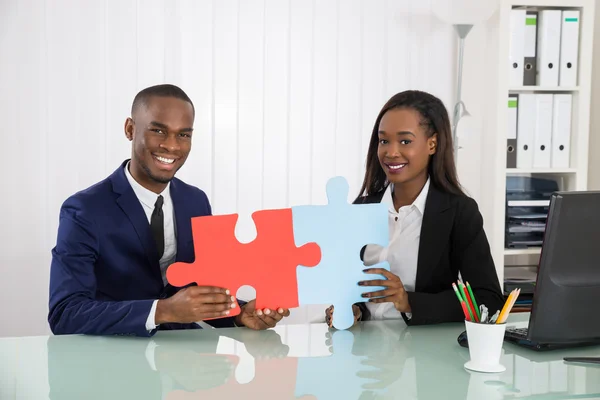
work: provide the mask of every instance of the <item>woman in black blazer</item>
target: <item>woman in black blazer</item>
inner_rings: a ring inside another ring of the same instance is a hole
[[[361,257],[367,266],[388,260],[391,271],[374,268],[366,272],[385,275],[388,280],[373,280],[360,282],[365,288],[366,303],[354,304],[355,320],[403,318],[409,325],[429,324],[464,321],[465,316],[451,285],[460,278],[470,284],[478,303],[487,306],[490,316],[502,308],[504,300],[488,242],[483,227],[483,220],[475,201],[463,193],[458,181],[454,159],[450,123],[447,111],[442,102],[433,95],[419,91],[406,91],[394,95],[384,106],[377,118],[370,141],[366,163],[366,173],[360,193],[355,203],[385,203],[390,206],[389,217],[390,241],[388,247],[366,246],[361,252]],[[326,320],[331,326],[333,315],[333,306],[326,309]],[[386,290],[369,293],[369,286],[385,286]]]

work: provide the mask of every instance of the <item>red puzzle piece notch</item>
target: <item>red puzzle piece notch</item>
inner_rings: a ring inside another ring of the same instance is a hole
[[[249,243],[240,243],[235,236],[235,229],[238,218],[237,214],[206,216],[191,218],[195,258],[193,263],[174,263],[167,270],[167,279],[170,284],[180,287],[194,282],[200,286],[214,286],[228,288],[233,296],[241,286],[250,285],[256,290],[256,309],[294,308],[299,306],[296,270],[298,266],[314,267],[320,262],[321,254],[319,246],[315,243],[309,243],[297,248],[295,244],[292,221],[292,209],[284,209],[259,211],[252,214],[257,233],[255,240]],[[230,316],[238,315],[240,311],[238,303],[231,311]]]

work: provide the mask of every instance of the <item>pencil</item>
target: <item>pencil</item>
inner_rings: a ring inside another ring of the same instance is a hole
[[[507,314],[510,304],[512,301],[515,295],[517,289],[514,289],[510,294],[504,305],[496,322],[496,324],[501,324]]]
[[[464,300],[460,294],[458,290],[458,288],[457,288],[455,283],[453,283],[452,286],[457,297],[460,303],[461,302]]]
[[[464,301],[465,300],[461,300],[461,305],[463,309],[463,312],[467,321],[471,321],[472,320],[469,316],[470,313],[467,311],[467,307]]]
[[[481,316],[478,304],[477,305],[476,299],[474,295],[471,287],[468,281],[467,280],[466,285],[467,288],[477,315],[478,319],[481,320]]]
[[[515,290],[515,293],[512,300],[508,306],[506,313],[500,323],[504,323],[507,319],[518,297],[520,293],[520,288],[519,288]],[[498,319],[500,320],[500,316]]]
[[[475,322],[479,322],[473,304],[467,291],[467,289],[463,284],[462,289],[464,291],[465,299],[466,297],[467,306],[471,315],[471,316]]]

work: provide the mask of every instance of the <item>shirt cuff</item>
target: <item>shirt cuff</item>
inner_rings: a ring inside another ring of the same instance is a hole
[[[152,305],[151,309],[146,322],[146,328],[148,332],[149,332],[153,330],[158,326],[155,324],[155,316],[157,304],[158,300],[155,300]]]

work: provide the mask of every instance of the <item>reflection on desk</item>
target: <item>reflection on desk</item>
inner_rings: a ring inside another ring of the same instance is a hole
[[[164,399],[168,400],[217,399],[398,399],[423,399],[600,398],[600,367],[562,362],[564,356],[600,355],[600,347],[538,353],[506,343],[501,361],[508,368],[503,374],[480,374],[467,371],[462,366],[469,359],[468,350],[457,345],[456,337],[464,330],[464,324],[408,327],[400,321],[369,321],[346,331],[329,330],[325,324],[307,325],[283,325],[268,331],[252,331],[245,329],[216,329],[193,331],[160,332],[152,338],[63,336],[0,339],[0,399]],[[529,314],[510,317],[525,320]]]

